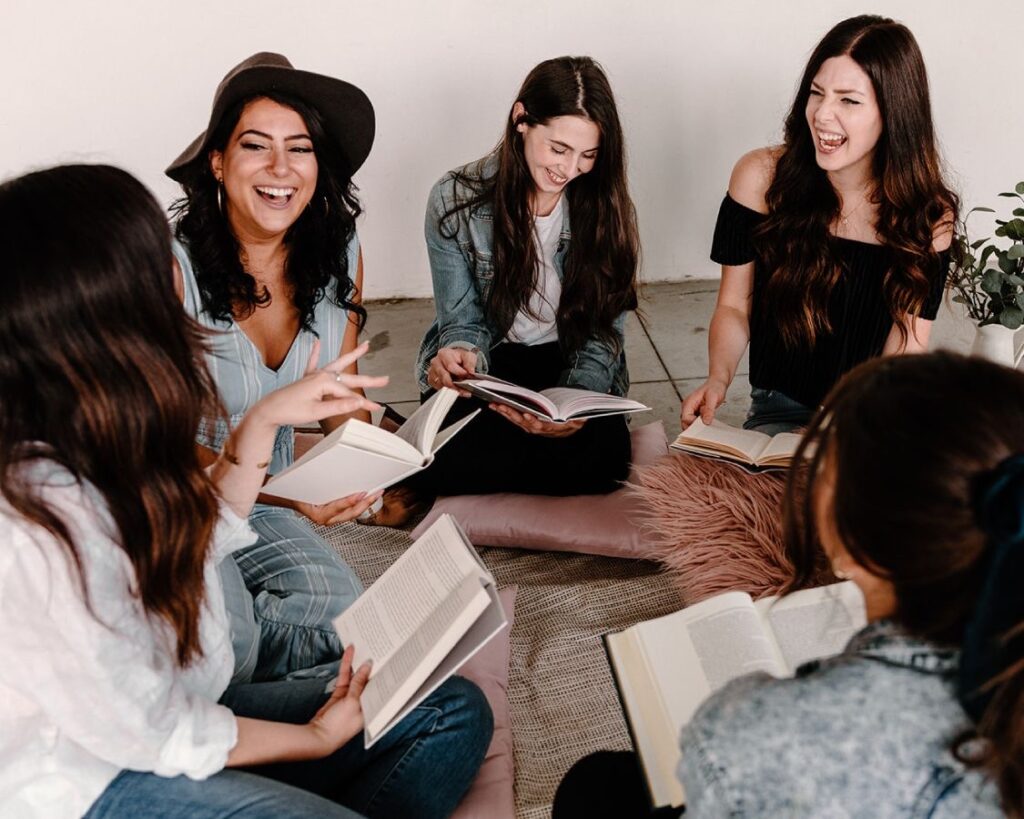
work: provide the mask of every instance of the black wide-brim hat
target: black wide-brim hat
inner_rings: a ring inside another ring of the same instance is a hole
[[[373,106],[364,92],[350,83],[327,76],[295,69],[285,56],[262,51],[249,57],[231,70],[217,87],[208,126],[164,172],[175,181],[184,182],[194,164],[207,162],[208,141],[224,114],[240,101],[273,91],[283,92],[301,100],[315,109],[321,116],[329,139],[337,146],[346,160],[353,175],[369,155],[375,132],[375,118]]]

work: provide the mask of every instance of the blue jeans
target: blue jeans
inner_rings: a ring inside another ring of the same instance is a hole
[[[364,749],[362,733],[333,754],[320,760],[257,766],[246,771],[226,769],[201,782],[182,777],[164,778],[151,773],[122,771],[89,809],[85,819],[144,816],[148,819],[183,817],[206,819],[233,816],[260,819],[288,819],[318,816],[352,819],[356,816],[438,818],[450,816],[476,775],[490,741],[493,726],[491,712],[483,695],[474,684],[455,676],[440,687],[370,749]],[[323,680],[306,679],[247,684],[230,687],[221,700],[238,715],[294,723],[306,723],[326,699]]]
[[[758,431],[768,435],[774,435],[784,432],[790,432],[807,425],[813,416],[814,410],[790,398],[777,390],[768,390],[752,386],[751,393],[751,405],[742,428]]]
[[[331,677],[336,671],[333,664],[340,656],[343,648],[331,621],[358,598],[364,589],[357,576],[297,513],[283,508],[256,504],[248,522],[258,536],[256,544],[233,553],[234,561],[223,561],[219,569],[230,621],[236,664],[232,684],[282,679],[297,671],[299,676],[308,675],[311,668],[326,665],[322,673]]]

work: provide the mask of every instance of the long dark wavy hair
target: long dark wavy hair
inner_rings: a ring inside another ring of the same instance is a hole
[[[534,126],[560,116],[581,116],[594,121],[600,132],[600,147],[592,170],[575,178],[566,188],[572,232],[565,263],[562,293],[556,316],[559,340],[567,354],[578,350],[593,336],[618,351],[620,342],[612,324],[618,315],[637,306],[636,279],[639,262],[639,241],[635,209],[628,190],[623,134],[612,90],[603,69],[590,57],[561,57],[542,62],[529,73],[516,97],[526,110],[519,119],[507,118],[503,138],[492,153],[497,165],[496,175],[484,177],[481,162],[474,172],[458,174],[455,181],[474,193],[440,218],[441,235],[454,236],[457,226],[452,215],[487,202],[493,209],[493,256],[495,275],[485,306],[487,316],[502,336],[510,329],[518,311],[526,306],[537,283],[538,261],[533,238],[535,225],[529,204],[535,187],[525,159],[519,123]]]
[[[979,602],[995,547],[991,533],[978,517],[977,487],[1010,456],[1024,454],[1024,374],[988,361],[946,353],[876,358],[850,371],[835,387],[809,426],[796,456],[808,469],[791,471],[785,496],[784,541],[796,573],[789,590],[809,585],[824,560],[813,513],[821,479],[828,474],[834,482],[831,516],[841,544],[856,564],[892,584],[898,607],[892,618],[910,633],[950,647],[965,646],[966,631],[979,606],[998,607],[996,601]],[[998,784],[1009,815],[1024,816],[1024,624],[1021,620],[1008,633],[991,635],[1005,641],[1006,663],[975,731],[950,739],[954,753],[986,771]],[[985,754],[961,754],[967,740],[979,735],[988,741]],[[1019,596],[1021,577],[1007,577],[1004,588]],[[920,413],[922,403],[942,408],[942,412]],[[1024,510],[1005,510],[1020,518]]]
[[[184,667],[200,655],[199,623],[204,597],[204,565],[218,512],[216,493],[198,460],[194,439],[201,417],[219,411],[214,385],[203,363],[203,331],[186,317],[173,288],[170,231],[160,206],[140,183],[124,171],[101,165],[69,165],[29,174],[0,185],[0,239],[6,252],[0,275],[0,493],[16,514],[49,532],[62,546],[77,569],[85,602],[100,620],[104,614],[91,606],[75,529],[32,477],[26,465],[39,458],[56,462],[99,493],[116,527],[116,539],[133,566],[143,609],[169,623],[177,638],[177,661]]]
[[[355,220],[362,211],[348,164],[327,133],[321,116],[311,105],[291,95],[270,90],[240,101],[221,117],[207,144],[208,151],[224,151],[246,105],[263,97],[295,110],[307,126],[318,165],[317,183],[310,203],[286,233],[287,258],[285,271],[302,328],[311,331],[315,305],[326,297],[357,316],[360,328],[365,323],[366,310],[356,302],[355,271],[348,270],[347,247],[355,231]],[[218,203],[218,184],[208,162],[195,162],[187,170],[188,177],[182,183],[184,195],[172,205],[176,236],[188,247],[206,313],[216,319],[244,318],[271,300],[268,290],[258,287],[255,277],[247,270],[244,251]]]
[[[829,230],[841,214],[839,198],[825,172],[816,164],[814,140],[805,116],[811,83],[826,60],[843,55],[851,57],[871,79],[884,126],[873,154],[873,188],[868,199],[877,205],[876,235],[891,252],[892,265],[882,282],[886,303],[905,343],[907,337],[904,316],[920,314],[940,262],[933,246],[936,227],[956,224],[960,200],[944,181],[934,133],[926,72],[919,46],[908,28],[887,18],[865,15],[843,20],[827,33],[811,54],[784,126],[784,141],[766,197],[768,215],[755,234],[756,247],[770,275],[766,292],[783,339],[789,346],[813,345],[818,333],[831,331],[828,308],[830,294],[843,273],[836,254],[836,240]]]

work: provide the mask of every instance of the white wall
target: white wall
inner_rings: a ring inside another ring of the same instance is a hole
[[[378,135],[372,154],[357,178],[367,211],[360,229],[367,263],[366,296],[429,295],[430,283],[422,241],[423,204],[430,185],[447,169],[480,156],[496,142],[518,85],[531,67],[545,57],[589,53],[604,64],[619,100],[630,154],[630,178],[641,221],[645,279],[653,281],[718,275],[707,258],[714,217],[732,165],[742,152],[775,140],[808,52],[830,26],[844,17],[867,11],[890,15],[910,25],[921,45],[929,69],[938,131],[955,183],[969,204],[1000,204],[995,195],[1024,177],[1024,108],[1019,91],[1024,5],[1020,0],[877,0],[872,8],[854,0],[723,0],[698,3],[691,0],[436,0],[244,0],[174,0],[158,3],[141,0],[4,0],[0,12],[0,177],[66,160],[111,162],[133,171],[168,203],[176,187],[161,171],[205,125],[215,86],[230,67],[258,49],[283,52],[300,68],[336,75],[362,86],[377,107]]]

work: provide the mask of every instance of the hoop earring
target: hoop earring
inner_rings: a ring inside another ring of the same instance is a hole
[[[218,208],[222,216],[224,215],[223,196],[224,185],[222,180],[218,180],[218,184],[216,192],[216,196]]]

